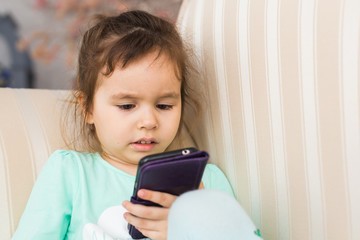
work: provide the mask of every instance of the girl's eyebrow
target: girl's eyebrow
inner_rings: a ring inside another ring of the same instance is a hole
[[[136,94],[126,93],[119,93],[111,95],[111,99],[117,100],[120,99],[133,99],[138,98]]]
[[[118,94],[113,94],[111,97],[111,99],[115,100],[124,99],[135,99],[139,98],[139,95],[130,93],[116,93]],[[180,94],[175,92],[168,92],[159,96],[158,98],[161,99],[169,98],[176,99],[180,98]]]
[[[176,99],[180,97],[180,94],[175,92],[168,92],[170,93],[166,93],[162,95],[159,97],[160,99],[167,98],[171,98]]]

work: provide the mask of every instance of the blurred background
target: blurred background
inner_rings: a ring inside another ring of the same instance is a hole
[[[135,9],[141,9],[175,22],[177,17],[182,0],[10,0],[0,0],[0,87],[59,89],[69,89],[75,74],[77,52],[79,48],[80,37],[92,16],[97,13],[118,13]]]

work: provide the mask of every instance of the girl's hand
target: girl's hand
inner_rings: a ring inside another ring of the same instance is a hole
[[[123,206],[130,212],[123,214],[126,221],[135,227],[144,235],[152,239],[156,240],[160,240],[167,239],[168,217],[169,212],[170,208],[173,203],[177,198],[177,196],[165,193],[142,189],[138,192],[138,196],[142,199],[151,201],[160,205],[164,207],[159,207],[145,206],[138,204],[134,204],[128,201],[123,201]]]

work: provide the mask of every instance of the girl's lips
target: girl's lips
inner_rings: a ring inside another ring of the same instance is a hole
[[[153,150],[153,149],[158,143],[155,138],[149,137],[144,137],[140,139],[139,139],[134,142],[130,144],[133,149],[137,151],[140,151],[145,152]]]
[[[149,143],[144,143],[134,142],[130,144],[133,149],[137,151],[149,151],[153,150],[153,149],[156,145],[158,143],[153,142]]]

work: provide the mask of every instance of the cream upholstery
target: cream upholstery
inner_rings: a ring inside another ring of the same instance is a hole
[[[201,61],[209,97],[209,107],[199,135],[201,146],[210,151],[212,158],[227,174],[237,194],[238,200],[247,211],[267,240],[310,239],[316,240],[331,239],[360,239],[360,99],[359,68],[360,0],[338,0],[334,1],[314,0],[188,0],[183,6],[178,24],[184,36],[192,42]]]
[[[36,178],[42,166],[52,152],[57,149],[64,148],[64,144],[61,137],[59,120],[60,120],[61,109],[67,96],[68,92],[56,90],[5,89],[0,89],[0,155],[0,238],[5,240],[10,238],[16,228],[23,211]]]
[[[233,186],[239,201],[249,214],[267,240],[310,239],[316,240],[329,239],[360,239],[360,104],[359,63],[360,4],[359,0],[302,0],[298,1],[286,0],[184,0],[178,23],[183,36],[194,44],[206,84],[203,88],[208,96],[208,107],[196,137],[197,142],[212,155],[211,161],[219,165],[227,175]],[[0,239],[9,239],[16,227],[38,173],[51,152],[64,146],[59,129],[60,110],[68,92],[51,90],[0,89]]]

